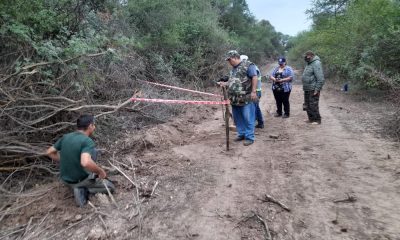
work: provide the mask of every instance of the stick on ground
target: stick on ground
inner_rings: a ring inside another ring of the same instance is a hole
[[[261,199],[262,201],[267,202],[271,202],[276,204],[288,212],[289,212],[292,210],[286,206],[286,205],[275,199],[271,196],[267,194],[266,193],[264,199]]]

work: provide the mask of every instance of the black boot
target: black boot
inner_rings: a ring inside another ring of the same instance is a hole
[[[76,203],[79,207],[83,207],[87,203],[88,199],[88,189],[85,187],[78,187],[73,189],[74,194],[74,198],[76,202]]]

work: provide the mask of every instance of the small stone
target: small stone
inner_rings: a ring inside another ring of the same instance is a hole
[[[82,215],[78,214],[79,215],[75,215],[75,219],[76,221],[80,221],[82,219]]]

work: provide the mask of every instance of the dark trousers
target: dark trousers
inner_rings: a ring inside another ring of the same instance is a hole
[[[85,179],[79,182],[74,184],[68,183],[65,182],[65,184],[72,188],[86,187],[88,189],[89,193],[107,193],[107,189],[108,188],[110,192],[114,192],[115,191],[115,187],[113,183],[110,180],[106,179],[99,179],[97,175],[93,173],[89,173],[89,176]],[[92,160],[96,162],[97,164],[97,159],[99,155],[99,151],[95,148],[94,151],[92,155],[91,156]],[[105,186],[103,185],[106,184],[107,188]]]
[[[305,109],[307,113],[309,120],[313,122],[321,122],[321,117],[319,111],[319,95],[315,96],[313,95],[314,93],[314,91],[304,91],[304,97]]]
[[[281,115],[282,113],[282,105],[285,114],[288,115],[290,114],[290,107],[289,98],[291,91],[287,92],[283,92],[273,91],[274,96],[276,101],[277,110],[276,112]]]

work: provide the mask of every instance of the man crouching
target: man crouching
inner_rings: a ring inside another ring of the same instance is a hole
[[[51,147],[45,153],[52,159],[60,162],[60,176],[62,181],[67,185],[73,189],[75,200],[78,206],[83,207],[87,202],[89,193],[107,193],[107,189],[104,184],[106,184],[109,190],[113,192],[115,188],[112,182],[106,179],[107,175],[105,171],[95,163],[98,153],[93,140],[89,137],[95,130],[94,116],[90,115],[81,115],[77,121],[77,131],[72,132],[65,135],[61,138]]]

